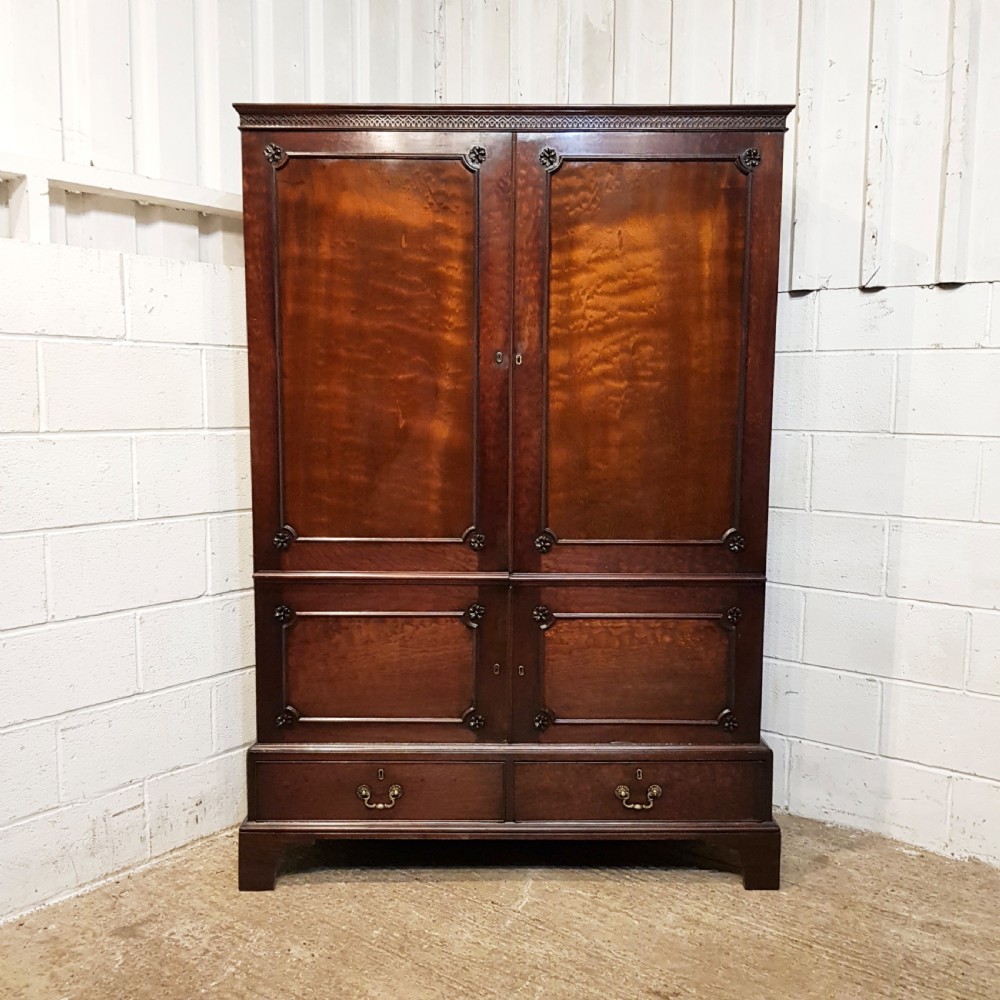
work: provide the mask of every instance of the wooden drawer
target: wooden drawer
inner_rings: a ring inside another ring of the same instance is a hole
[[[632,822],[639,821],[698,823],[770,820],[770,773],[764,761],[705,761],[566,762],[520,762],[515,764],[514,820],[519,821],[550,821],[584,820]],[[627,798],[620,790],[627,789]]]
[[[479,763],[401,763],[377,761],[285,761],[259,761],[254,764],[250,819],[257,820],[503,820],[503,764],[499,762]],[[360,790],[369,789],[367,804]],[[400,794],[389,794],[398,788]]]

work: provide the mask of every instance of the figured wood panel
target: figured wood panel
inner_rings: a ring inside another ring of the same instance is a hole
[[[302,716],[344,719],[372,719],[413,718],[458,720],[471,705],[474,696],[476,667],[473,634],[458,617],[318,615],[298,617],[286,637],[285,666],[288,698]]]
[[[635,160],[565,161],[551,180],[547,385],[547,522],[560,539],[718,540],[735,523],[744,319],[744,264],[748,181],[731,161]]]
[[[459,160],[403,158],[294,158],[277,173],[278,249],[281,353],[283,480],[286,517],[301,536],[352,538],[458,538],[473,523],[476,371],[475,282],[475,178]]]
[[[732,680],[732,632],[721,628],[717,619],[679,618],[593,618],[560,619],[558,625],[545,633],[544,666],[545,705],[561,720],[645,720],[661,722],[688,720],[714,720],[728,705]]]

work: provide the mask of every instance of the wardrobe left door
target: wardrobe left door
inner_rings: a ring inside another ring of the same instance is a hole
[[[509,729],[508,586],[470,577],[440,577],[402,583],[382,576],[332,581],[321,575],[302,577],[262,575],[256,579],[257,718],[259,742],[305,744],[448,744],[458,749],[476,742],[505,741]]]
[[[511,136],[472,132],[335,132],[289,129],[243,133],[244,196],[253,481],[255,567],[258,571],[481,572],[507,568],[508,429],[511,284]]]

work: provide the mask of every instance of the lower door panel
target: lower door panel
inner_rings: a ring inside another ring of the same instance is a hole
[[[256,593],[258,708],[259,741],[265,742],[424,741],[461,743],[502,737],[508,725],[507,674],[498,668],[506,659],[507,588],[471,584],[445,585],[258,579]]]
[[[516,669],[514,680],[514,739],[554,743],[609,743],[726,744],[759,740],[760,683],[763,619],[763,584],[649,586],[515,585],[511,609]]]

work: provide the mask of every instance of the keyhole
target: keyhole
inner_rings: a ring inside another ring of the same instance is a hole
[[[641,767],[636,770],[636,780],[642,780],[643,775]]]
[[[494,663],[493,666],[493,674],[498,675],[500,671],[500,664],[498,663]]]
[[[525,668],[523,665],[519,665],[518,668],[518,675],[523,677],[525,674]]]
[[[379,768],[377,772],[377,777],[379,781],[385,780],[384,779],[384,770],[380,768]]]
[[[495,360],[498,365],[503,363],[504,357],[503,352],[497,351],[495,354]]]
[[[522,353],[517,353],[514,360],[516,365],[521,365],[523,361]]]

